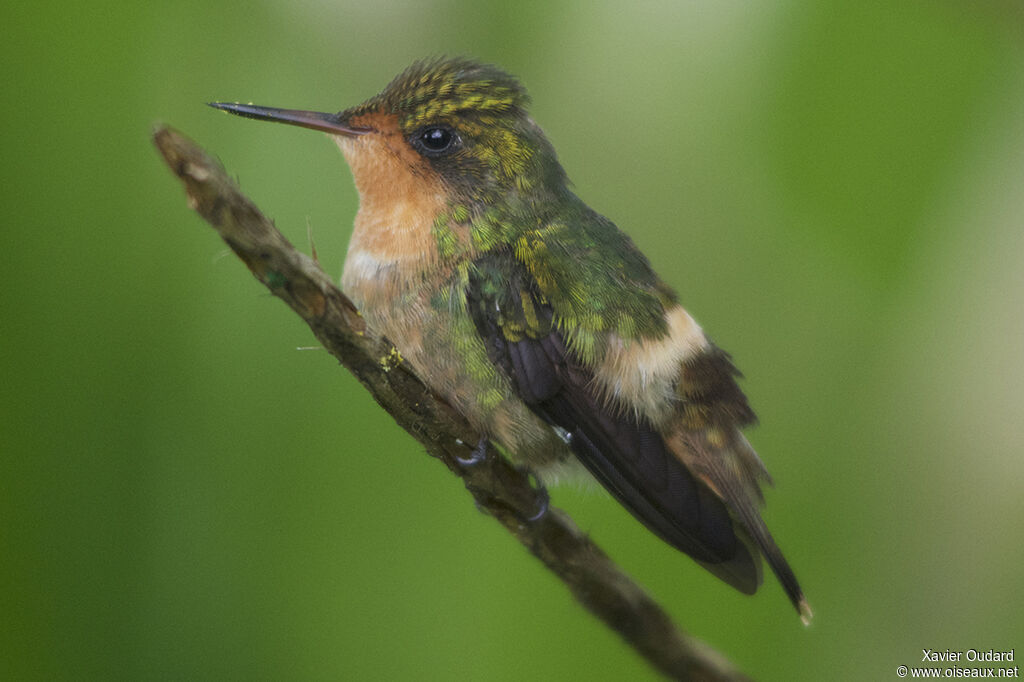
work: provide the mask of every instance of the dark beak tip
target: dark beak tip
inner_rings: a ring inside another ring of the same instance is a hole
[[[237,102],[207,102],[206,105],[220,111],[245,117],[252,117],[248,113],[245,105]]]

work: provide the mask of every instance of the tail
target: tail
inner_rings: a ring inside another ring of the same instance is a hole
[[[695,467],[726,504],[744,531],[737,534],[752,548],[754,555],[761,554],[768,563],[800,617],[804,625],[808,625],[813,617],[813,613],[794,573],[760,515],[759,506],[762,500],[760,489],[760,479],[766,479],[767,475],[758,457],[744,437],[737,431],[734,437],[722,448],[709,443],[706,437],[687,438],[687,447],[695,457]]]
[[[792,570],[765,524],[756,509],[749,513],[734,506],[735,515],[745,528],[749,537],[763,556],[777,577],[785,592],[797,611],[804,625],[809,625],[813,617],[813,612]]]

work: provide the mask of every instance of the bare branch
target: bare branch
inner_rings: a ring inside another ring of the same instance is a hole
[[[621,636],[663,674],[682,680],[747,680],[727,660],[711,648],[677,629],[662,608],[615,565],[562,511],[553,508],[531,521],[542,502],[528,475],[497,454],[469,467],[459,463],[470,454],[465,443],[475,444],[479,436],[453,408],[430,392],[401,360],[400,356],[388,341],[370,336],[356,308],[311,258],[297,251],[231,180],[220,165],[193,142],[168,126],[154,131],[154,141],[171,169],[185,185],[189,206],[207,220],[251,271],[271,292],[289,305],[309,326],[322,345],[360,380],[382,407],[432,454],[463,480],[479,508],[495,518],[566,584],[577,599]]]

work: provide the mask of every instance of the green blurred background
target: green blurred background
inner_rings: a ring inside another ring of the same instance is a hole
[[[806,588],[818,617],[803,629],[772,577],[754,598],[738,595],[653,537],[602,493],[559,487],[552,496],[690,631],[716,646],[750,674],[763,680],[895,679],[895,666],[920,661],[921,649],[1022,648],[1024,409],[1024,15],[1020,2],[495,2],[100,2],[7,4],[0,10],[3,95],[0,375],[0,676],[4,679],[644,679],[655,674],[492,521],[476,511],[458,481],[424,453],[323,350],[295,316],[262,289],[194,213],[148,139],[154,121],[170,122],[213,151],[292,241],[305,246],[311,229],[324,267],[338,277],[357,200],[338,150],[320,134],[229,118],[203,106],[207,100],[232,100],[332,111],[360,102],[416,58],[448,52],[492,61],[521,76],[579,194],[631,234],[715,339],[735,355],[763,424],[750,435],[777,480],[765,514]]]

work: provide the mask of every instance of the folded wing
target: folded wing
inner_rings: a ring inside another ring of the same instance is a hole
[[[566,433],[571,447],[584,466],[638,519],[667,542],[695,559],[712,573],[744,593],[754,593],[761,580],[760,561],[736,532],[726,504],[670,451],[661,433],[639,414],[609,405],[597,391],[593,374],[567,344],[558,316],[525,266],[508,251],[489,253],[474,263],[469,276],[467,306],[492,361],[505,372],[518,396],[542,419]]]

